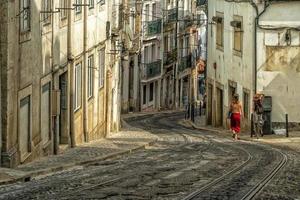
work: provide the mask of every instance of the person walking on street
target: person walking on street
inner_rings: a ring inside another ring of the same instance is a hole
[[[234,137],[237,141],[238,140],[241,138],[239,137],[241,126],[241,122],[242,114],[243,114],[241,102],[239,100],[239,96],[238,94],[234,94],[233,99],[230,106],[230,128],[233,134],[233,139]]]
[[[253,102],[254,100],[254,107],[253,105],[254,110],[253,114],[254,132],[258,140],[258,136],[259,134],[262,138],[263,136],[263,130],[264,120],[263,115],[264,111],[263,106],[263,101],[264,95],[260,94],[256,94],[254,97]]]

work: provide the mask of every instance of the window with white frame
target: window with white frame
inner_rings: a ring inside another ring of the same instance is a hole
[[[217,29],[216,32],[216,43],[217,47],[223,47],[224,43],[224,18],[222,13],[217,13],[218,18],[216,28]]]
[[[97,4],[99,4],[101,6],[105,4],[105,0],[98,0]]]
[[[103,88],[104,86],[105,70],[105,48],[104,48],[100,50],[99,53],[99,88]]]
[[[76,14],[80,14],[82,11],[82,0],[75,0],[75,12]]]
[[[238,52],[242,52],[243,43],[243,39],[242,24],[242,17],[240,16],[234,16],[234,21],[231,22],[232,26],[233,25],[234,32],[234,36],[233,43],[234,41],[233,48],[234,50]]]
[[[89,9],[93,9],[94,7],[94,0],[89,0]]]
[[[61,19],[66,19],[67,17],[67,6],[68,8],[67,0],[60,0],[60,7],[62,8],[60,13]]]
[[[146,4],[145,9],[145,21],[148,22],[149,20],[150,13],[149,4]]]
[[[42,3],[42,9],[43,13],[42,16],[42,20],[44,24],[48,24],[51,23],[51,0],[43,0]]]
[[[93,97],[94,83],[94,56],[92,55],[88,57],[88,98],[92,98]]]
[[[153,20],[157,18],[156,15],[156,3],[153,3],[152,6],[152,18]]]
[[[75,80],[75,88],[74,103],[74,107],[75,111],[79,109],[81,106],[82,89],[82,63],[79,63],[75,65],[74,75],[75,79],[74,82]]]
[[[31,17],[30,0],[21,0],[20,3],[20,31],[23,32],[30,31],[31,25],[30,23]]]

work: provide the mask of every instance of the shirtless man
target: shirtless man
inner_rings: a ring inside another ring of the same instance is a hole
[[[230,106],[231,116],[231,130],[233,134],[233,136],[236,140],[240,139],[239,135],[241,127],[241,119],[243,115],[243,112],[241,102],[240,103],[238,94],[234,94],[233,99],[233,100]]]

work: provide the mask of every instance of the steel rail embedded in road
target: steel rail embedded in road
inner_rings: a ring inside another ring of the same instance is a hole
[[[257,184],[241,199],[244,200],[250,200],[252,199],[261,192],[272,179],[279,171],[280,170],[286,165],[287,161],[287,155],[278,150],[277,150],[282,156],[282,158],[280,162],[274,167],[272,171],[268,174]]]
[[[219,183],[224,180],[229,176],[239,171],[247,165],[248,165],[250,161],[251,161],[253,157],[249,152],[242,148],[238,148],[241,149],[248,154],[248,156],[247,160],[242,163],[242,164],[230,171],[224,175],[212,181],[204,186],[198,190],[190,194],[184,198],[182,199],[185,200],[190,200],[196,197],[203,192],[210,189],[212,187],[218,183]]]

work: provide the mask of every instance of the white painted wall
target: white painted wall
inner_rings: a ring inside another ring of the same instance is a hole
[[[273,107],[272,118],[273,122],[285,122],[285,114],[288,113],[290,122],[300,122],[300,114],[299,110],[300,106],[300,57],[300,31],[292,31],[291,34],[292,39],[290,45],[286,44],[285,37],[286,29],[273,31],[260,29],[258,32],[258,44],[257,48],[258,52],[258,90],[273,97]],[[276,27],[281,26],[300,27],[300,14],[299,10],[300,6],[300,2],[282,2],[280,3],[272,4],[262,16],[260,20],[260,24],[266,26],[272,26]],[[267,49],[272,49],[273,56],[269,54]]]
[[[229,103],[228,94],[228,82],[229,80],[237,82],[237,93],[239,94],[241,102],[243,98],[243,88],[247,89],[251,91],[253,90],[254,53],[253,49],[254,45],[254,40],[253,25],[255,16],[251,5],[247,3],[230,3],[223,0],[217,0],[213,1],[208,1],[208,24],[209,22],[208,31],[208,47],[207,74],[208,78],[217,82],[224,86],[224,96],[223,100],[224,104],[224,113],[227,113]],[[235,55],[233,49],[233,42],[234,30],[230,23],[233,19],[233,15],[243,16],[243,45],[242,56]],[[223,50],[217,49],[216,42],[216,24],[212,21],[212,17],[216,16],[217,12],[224,13],[224,46]],[[217,65],[216,72],[213,68],[215,62]]]

